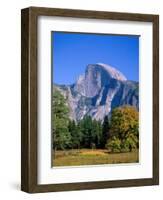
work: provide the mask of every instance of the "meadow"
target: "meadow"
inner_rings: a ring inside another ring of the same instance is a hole
[[[53,151],[53,166],[71,166],[90,165],[110,164],[129,163],[137,163],[139,160],[139,154],[138,150],[132,151],[133,152],[119,153],[110,153],[105,149],[73,149],[71,150],[65,150],[67,151],[59,150],[55,151],[55,155]]]

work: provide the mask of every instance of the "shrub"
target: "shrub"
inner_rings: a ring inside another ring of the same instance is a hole
[[[116,153],[121,152],[121,140],[115,137],[112,138],[112,139],[107,142],[106,147],[109,151],[110,152]]]
[[[132,135],[126,138],[126,139],[122,141],[121,146],[121,151],[124,152],[129,152],[130,150],[130,152],[137,148],[137,138]]]

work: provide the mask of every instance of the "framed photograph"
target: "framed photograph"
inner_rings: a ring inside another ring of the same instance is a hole
[[[21,142],[21,190],[31,193],[91,189],[97,189],[119,187],[159,185],[159,180],[159,16],[150,14],[123,13],[49,8],[30,7],[21,10],[21,23],[22,31],[21,36],[22,52],[21,57],[22,61],[21,84],[22,103]]]

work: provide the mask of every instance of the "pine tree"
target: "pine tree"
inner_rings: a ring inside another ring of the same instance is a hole
[[[82,143],[83,147],[88,148],[92,147],[91,146],[92,132],[92,118],[89,116],[85,116],[81,122],[81,129],[83,137],[82,138]]]
[[[105,146],[107,142],[107,141],[109,138],[109,121],[108,116],[105,116],[104,119],[102,127],[102,140],[101,144],[102,148],[105,148]]]
[[[93,148],[97,148],[100,147],[102,134],[102,130],[101,123],[96,120],[93,120],[92,123],[92,129],[91,134],[92,132],[92,138],[91,136],[92,140],[92,145],[95,147]]]
[[[72,144],[71,147],[74,148],[78,148],[78,149],[80,148],[81,138],[81,133],[80,126],[77,124],[76,123],[74,120],[72,122],[70,119],[69,124],[69,131],[71,135],[71,140]]]

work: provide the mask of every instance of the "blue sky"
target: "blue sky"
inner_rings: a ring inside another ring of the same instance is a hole
[[[116,68],[124,74],[128,80],[132,80],[139,81],[139,36],[111,35],[93,34],[89,34],[58,32],[53,32],[52,36],[52,40],[53,72],[53,82],[59,84],[71,84],[75,82],[79,75],[84,73],[85,69],[88,64],[103,63],[108,64]]]

